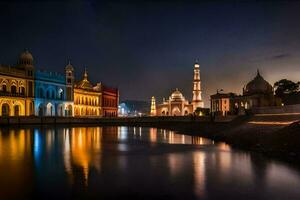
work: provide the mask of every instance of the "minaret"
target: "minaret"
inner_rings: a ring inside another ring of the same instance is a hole
[[[199,67],[200,67],[197,61],[197,59],[194,65],[194,73],[193,90],[193,98],[192,102],[193,106],[193,111],[195,111],[197,107],[203,108],[204,106],[202,99],[201,83],[200,76],[200,71]]]
[[[73,92],[74,82],[74,70],[73,65],[72,67],[70,60],[68,64],[65,68],[66,78],[66,89],[67,87],[66,95],[66,99],[69,101],[73,101],[74,97],[73,98],[74,90]]]
[[[155,98],[156,97],[152,96],[151,103],[151,108],[150,115],[152,116],[156,116],[156,105]]]

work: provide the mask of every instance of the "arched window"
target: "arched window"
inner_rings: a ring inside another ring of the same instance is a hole
[[[17,105],[15,105],[14,108],[14,116],[19,116],[20,113],[18,112],[20,111],[19,108],[21,108]]]
[[[7,92],[7,88],[6,85],[2,85],[2,90],[3,92]]]
[[[12,85],[11,88],[11,93],[16,94],[17,93],[17,89],[15,85]]]
[[[53,90],[52,93],[51,98],[54,99],[55,99],[55,92]]]
[[[58,98],[61,100],[63,100],[63,90],[61,89],[59,89],[58,94]]]
[[[2,116],[9,116],[9,105],[5,103],[2,105]]]
[[[44,93],[43,88],[39,88],[39,96],[40,98],[44,98]]]
[[[21,95],[25,95],[25,88],[23,87],[20,88],[20,93]]]
[[[47,90],[46,97],[47,98],[49,99],[50,97],[50,92],[51,91]]]

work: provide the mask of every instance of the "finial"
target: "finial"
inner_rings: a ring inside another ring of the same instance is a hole
[[[197,59],[199,58],[195,59],[195,63],[198,64],[199,60]]]
[[[260,76],[260,73],[258,68],[257,71],[257,76]]]
[[[69,59],[68,61],[68,65],[71,65],[71,60]]]
[[[84,79],[87,80],[88,76],[87,69],[85,66],[84,75]]]

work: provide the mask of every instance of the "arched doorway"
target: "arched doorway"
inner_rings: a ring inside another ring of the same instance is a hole
[[[15,105],[14,108],[14,116],[19,116],[20,114],[20,106],[19,105]]]
[[[48,103],[47,106],[47,115],[49,116],[53,116],[54,115],[53,106],[51,103]]]
[[[61,104],[57,106],[57,115],[59,116],[63,116],[63,105]]]
[[[9,105],[5,103],[2,105],[2,116],[9,116]]]
[[[180,109],[178,107],[174,107],[176,108],[173,108],[172,112],[172,116],[177,116],[181,115]]]

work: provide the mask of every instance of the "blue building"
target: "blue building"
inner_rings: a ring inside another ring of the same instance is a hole
[[[71,83],[67,83],[68,78],[71,74],[66,71],[66,75],[62,75],[62,74],[44,71],[35,71],[35,86],[34,84],[35,92],[35,98],[34,102],[35,106],[35,116],[73,116],[74,110],[73,95],[68,95],[69,91],[66,90],[71,86]],[[67,65],[66,70],[69,69]]]

